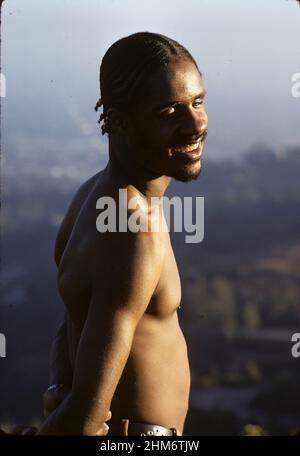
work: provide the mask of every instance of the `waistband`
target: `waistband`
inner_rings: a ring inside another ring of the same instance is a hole
[[[121,419],[121,428],[124,433],[123,435],[147,436],[173,436],[178,434],[176,428],[167,428],[159,425],[153,424],[134,422],[132,422],[128,419]]]

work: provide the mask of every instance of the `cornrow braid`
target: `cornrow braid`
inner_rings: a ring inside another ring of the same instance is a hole
[[[100,97],[97,102],[94,108],[96,112],[99,108],[103,105],[101,97]],[[98,123],[101,124],[102,120],[105,118],[104,113],[102,113],[99,118]],[[102,135],[105,134],[105,125],[102,125],[101,127],[102,131]]]
[[[138,97],[139,91],[143,86],[151,74],[160,67],[165,66],[176,58],[184,58],[192,61],[201,74],[196,62],[188,50],[181,45],[176,41],[163,35],[149,32],[139,32],[123,38],[112,44],[103,57],[100,68],[100,85],[101,97],[97,102],[95,108],[96,112],[101,105],[104,111],[100,116],[98,123],[104,122],[101,127],[102,131],[102,135],[106,133],[110,133],[109,122],[107,115],[108,109],[111,107],[122,109],[127,109],[134,105]]]

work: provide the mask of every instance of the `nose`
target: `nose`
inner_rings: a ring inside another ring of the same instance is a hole
[[[208,122],[208,118],[206,113],[204,110],[200,112],[189,111],[182,120],[180,126],[180,133],[182,136],[199,137],[207,130]]]

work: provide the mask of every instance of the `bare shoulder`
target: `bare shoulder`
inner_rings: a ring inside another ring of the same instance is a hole
[[[101,235],[93,250],[93,261],[91,270],[92,292],[92,302],[96,303],[97,307],[101,301],[101,308],[117,310],[123,310],[138,318],[144,313],[158,284],[161,274],[165,253],[165,244],[160,233],[146,232],[140,232],[134,233],[130,232],[122,233],[117,232]]]
[[[160,222],[162,215],[162,211],[153,209],[133,186],[126,187],[126,198],[125,202],[127,206],[123,214],[124,216],[122,226],[125,231],[120,231],[121,222],[119,217],[122,217],[118,214],[120,201],[116,206],[116,211],[113,215],[117,220],[113,230],[100,230],[96,222],[97,230],[101,231],[95,234],[93,242],[94,261],[95,263],[94,271],[97,271],[96,264],[99,266],[99,259],[106,259],[101,265],[113,263],[115,268],[119,265],[128,268],[140,263],[148,263],[154,266],[152,268],[158,267],[164,256],[166,248],[166,234]]]
[[[112,230],[105,228],[105,231],[96,224],[97,230],[101,231],[96,234],[94,240],[94,254],[96,263],[102,258],[106,257],[108,263],[117,259],[119,264],[126,264],[129,266],[129,260],[137,262],[154,261],[156,265],[163,259],[166,246],[166,232],[164,231],[161,223],[159,223],[162,217],[162,211],[155,211],[136,190],[130,185],[126,190],[126,198],[125,202],[127,206],[122,216],[119,213],[119,202],[114,206],[116,211],[113,216],[116,220]],[[121,222],[120,217],[124,217],[122,224],[123,229],[120,232]]]
[[[131,269],[136,265],[140,263],[151,263],[153,267],[158,266],[163,259],[166,249],[164,240],[161,233],[155,232],[144,232],[140,231],[136,232],[126,231],[128,232],[112,232],[102,233],[97,236],[92,245],[93,265],[93,276],[98,280],[99,271],[105,269],[109,266],[116,272],[122,267],[126,266],[126,270]]]

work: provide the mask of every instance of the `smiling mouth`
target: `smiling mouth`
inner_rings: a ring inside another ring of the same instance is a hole
[[[206,136],[206,132],[205,132],[198,141],[190,144],[185,145],[180,147],[172,148],[172,153],[179,154],[181,154],[185,156],[193,159],[197,159],[201,157],[202,152],[202,148],[201,146]]]

